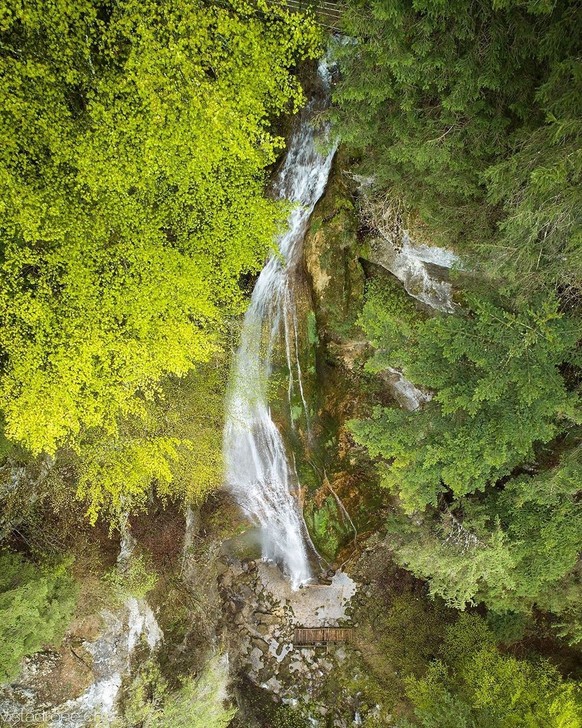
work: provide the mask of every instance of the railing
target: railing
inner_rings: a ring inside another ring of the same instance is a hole
[[[292,10],[297,11],[304,11],[310,9],[314,11],[321,25],[331,30],[339,29],[343,8],[341,4],[330,0],[282,0],[284,4]]]

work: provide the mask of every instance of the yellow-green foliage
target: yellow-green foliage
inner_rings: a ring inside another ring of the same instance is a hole
[[[77,496],[87,501],[89,518],[94,522],[103,510],[111,521],[122,520],[127,511],[145,506],[153,483],[157,494],[163,498],[172,496],[189,503],[198,503],[222,482],[222,456],[221,452],[225,379],[226,370],[222,359],[200,367],[184,377],[167,379],[152,400],[144,404],[144,416],[140,418],[126,418],[122,420],[114,437],[102,432],[82,440],[74,460],[78,475]]]
[[[574,683],[562,680],[557,670],[547,662],[539,661],[535,663],[501,654],[493,645],[493,639],[480,617],[462,614],[458,621],[449,627],[441,649],[441,658],[430,665],[426,675],[421,678],[410,677],[407,681],[407,693],[414,707],[416,720],[413,724],[427,728],[539,728],[579,728],[582,724],[582,707],[579,691]],[[402,728],[411,724],[403,721]]]
[[[87,446],[84,451],[84,455],[77,493],[79,497],[88,499],[90,503],[88,514],[93,523],[96,519],[98,514],[106,501],[110,501],[112,509],[118,513],[126,511],[145,494],[152,481],[168,484],[172,478],[169,461],[177,457],[178,441],[168,438],[136,438],[131,440],[100,441],[93,447]]]
[[[2,262],[0,266],[0,348],[3,362],[0,396],[8,436],[36,452],[51,452],[93,427],[115,436],[118,416],[144,414],[144,398],[152,397],[159,379],[166,373],[182,375],[214,354],[225,314],[240,311],[242,297],[237,283],[241,273],[258,269],[284,214],[281,206],[263,196],[264,170],[274,159],[283,142],[269,131],[272,116],[299,106],[304,96],[290,71],[299,58],[315,55],[320,37],[311,21],[264,3],[235,0],[217,5],[179,0],[165,2],[126,0],[113,4],[92,0],[25,3],[7,0],[0,11],[0,182],[4,191],[0,207]],[[145,472],[167,481],[167,470],[161,464],[179,443],[160,442],[153,456],[144,442],[125,445],[102,459],[114,472],[135,459],[138,480]]]

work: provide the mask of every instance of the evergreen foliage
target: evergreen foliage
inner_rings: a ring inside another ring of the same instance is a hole
[[[545,295],[526,307],[495,297],[467,296],[465,310],[457,315],[421,316],[399,290],[378,279],[370,285],[360,322],[376,349],[366,367],[380,373],[388,366],[399,366],[414,383],[432,389],[435,396],[422,409],[412,412],[377,406],[371,419],[351,422],[354,436],[378,459],[383,484],[398,496],[399,509],[392,514],[388,523],[398,562],[429,583],[430,592],[458,609],[481,602],[498,614],[529,613],[536,607],[557,614],[560,632],[574,643],[582,637],[582,616],[579,609],[581,586],[577,570],[578,555],[582,549],[582,513],[578,496],[582,474],[579,442],[579,397],[567,383],[564,372],[576,370],[578,327],[576,320],[562,313],[555,297]],[[550,449],[559,447],[562,453],[558,463]]]
[[[346,142],[361,154],[361,172],[373,176],[372,196],[389,200],[402,216],[401,226],[421,227],[424,239],[456,248],[472,266],[488,270],[490,287],[464,294],[459,314],[427,316],[393,288],[372,281],[360,322],[375,350],[366,368],[381,375],[389,367],[398,367],[416,385],[432,391],[432,401],[414,413],[376,406],[371,418],[350,424],[355,437],[378,460],[383,482],[399,499],[389,524],[398,562],[429,582],[430,591],[460,610],[481,601],[498,615],[529,614],[535,607],[558,615],[555,628],[571,641],[581,640],[579,554],[582,547],[580,499],[580,337],[579,292],[582,279],[581,194],[582,68],[580,64],[582,15],[576,2],[522,2],[518,0],[468,2],[356,0],[349,2],[344,25],[353,41],[336,46],[343,74],[335,95],[335,120]]]
[[[419,213],[434,239],[479,254],[487,267],[526,288],[557,283],[579,287],[582,279],[581,230],[581,146],[582,68],[580,60],[582,21],[578,3],[568,0],[549,2],[441,0],[351,0],[344,19],[344,30],[354,41],[337,46],[343,78],[335,94],[337,105],[335,120],[344,139],[362,153],[362,173],[373,176],[377,190],[401,201],[407,211]]]
[[[455,514],[448,508],[428,513],[414,523],[396,516],[389,525],[397,543],[398,560],[417,575],[429,579],[431,593],[443,597],[450,605],[460,609],[480,601],[497,613],[523,612],[528,615],[534,607],[559,615],[559,631],[573,643],[582,640],[582,614],[580,610],[581,584],[577,566],[582,544],[582,510],[578,496],[582,471],[579,451],[574,451],[559,466],[535,475],[517,477],[508,481],[503,488],[488,488],[480,498],[466,498],[456,503]]]
[[[10,681],[17,675],[22,658],[39,651],[46,645],[59,643],[71,618],[75,603],[75,590],[73,582],[66,572],[67,563],[54,567],[39,568],[16,554],[5,552],[0,554],[0,682]]]
[[[225,669],[227,664],[225,655],[215,655],[206,662],[197,678],[188,677],[184,679],[181,687],[177,690],[171,691],[155,660],[151,658],[141,665],[138,672],[127,687],[122,708],[122,716],[114,721],[113,728],[127,728],[138,725],[145,725],[157,728],[228,728],[237,710],[224,706],[227,696],[225,690]]]
[[[510,474],[517,465],[535,461],[535,446],[550,441],[580,418],[578,396],[567,389],[560,366],[575,359],[575,347],[579,332],[577,324],[560,312],[558,301],[552,297],[537,298],[526,307],[516,309],[507,302],[499,303],[476,297],[468,299],[469,310],[458,316],[441,315],[411,324],[398,308],[383,308],[373,301],[367,305],[361,322],[380,351],[371,363],[376,369],[386,357],[416,384],[436,390],[434,398],[426,408],[411,413],[387,408],[377,409],[372,420],[353,423],[352,428],[358,440],[365,443],[373,456],[381,455],[389,463],[383,471],[385,485],[397,491],[405,508],[410,511],[437,504],[439,495],[447,491],[458,497],[481,490]]]
[[[210,659],[197,679],[187,680],[179,691],[169,696],[160,715],[151,724],[157,728],[227,728],[236,713],[236,709],[224,707],[227,698],[226,687],[226,681],[228,677],[227,656],[216,655]]]

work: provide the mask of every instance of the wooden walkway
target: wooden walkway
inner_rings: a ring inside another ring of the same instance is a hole
[[[321,643],[351,642],[353,634],[353,628],[296,628],[294,635],[294,644],[299,645],[309,645]]]
[[[292,10],[301,12],[309,9],[313,10],[321,25],[331,30],[335,30],[339,29],[343,9],[341,4],[332,0],[282,0],[283,4]]]

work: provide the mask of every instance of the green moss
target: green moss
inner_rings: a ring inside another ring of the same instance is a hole
[[[318,334],[316,317],[314,311],[310,310],[307,317],[307,333],[309,344],[312,346],[317,346],[319,342],[319,338]]]
[[[363,302],[364,286],[364,273],[359,261],[358,218],[353,199],[353,193],[341,168],[345,162],[341,149],[329,180],[327,191],[316,207],[305,243],[305,256],[314,294],[315,310],[320,335],[331,340],[345,340],[357,335],[356,321]]]
[[[305,710],[302,708],[295,708],[285,705],[281,705],[276,708],[274,712],[271,725],[275,728],[309,728],[312,724],[309,719],[305,714]]]
[[[329,496],[318,507],[311,501],[304,515],[312,538],[319,553],[327,559],[333,561],[341,545],[348,539],[353,536],[353,531],[345,521],[345,517],[341,513],[333,497]]]

